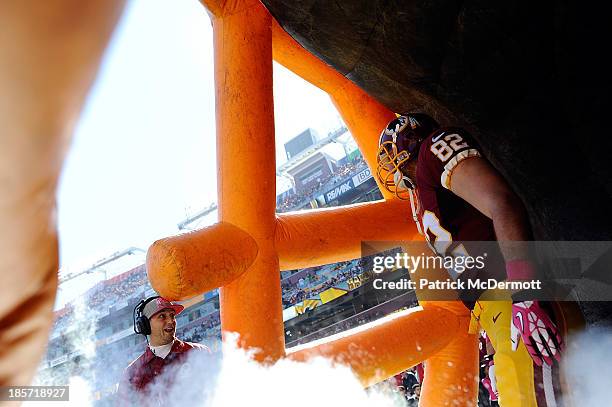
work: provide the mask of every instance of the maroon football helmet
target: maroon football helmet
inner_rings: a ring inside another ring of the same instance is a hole
[[[439,128],[439,124],[431,117],[422,113],[405,113],[391,121],[381,133],[379,141],[379,149],[377,157],[377,176],[381,185],[401,199],[409,199],[408,192],[416,187],[416,182],[411,177],[407,169],[408,164],[417,158],[420,146],[424,139]]]

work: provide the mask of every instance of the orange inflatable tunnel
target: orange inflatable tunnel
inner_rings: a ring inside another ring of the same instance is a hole
[[[272,58],[328,93],[345,121],[371,169],[375,166],[378,132],[396,115],[348,80],[306,51],[281,29],[258,1],[248,0],[229,2],[206,0],[204,4],[212,16],[215,43],[215,70],[216,76],[219,221],[237,226],[253,239],[257,247],[256,259],[237,253],[230,255],[233,270],[224,269],[219,273],[212,267],[199,267],[206,260],[198,258],[185,261],[199,268],[182,267],[181,275],[196,283],[188,295],[218,285],[220,289],[222,333],[235,332],[240,333],[240,345],[257,350],[256,359],[270,363],[285,355],[281,313],[280,270],[317,265],[355,258],[361,256],[361,242],[369,240],[411,240],[419,238],[405,203],[397,202],[384,190],[385,201],[334,208],[275,215],[274,129],[272,91]],[[349,364],[365,386],[380,380],[423,360],[428,360],[428,378],[421,405],[438,406],[441,400],[455,399],[462,405],[472,405],[476,402],[477,381],[475,336],[467,334],[467,311],[454,305],[429,304],[422,309],[392,317],[365,328],[292,352],[291,358],[302,360],[314,355],[328,356]],[[181,291],[173,268],[156,259],[168,258],[174,244],[199,247],[212,236],[212,229],[199,235],[195,234],[151,248],[158,254],[149,256],[148,267],[152,283],[164,295],[175,295]],[[198,257],[215,256],[214,250],[193,250],[189,254]],[[250,183],[235,182],[242,179],[258,180]],[[240,252],[242,248],[235,245],[230,249]],[[449,389],[446,393],[434,389]],[[207,260],[216,264],[221,260]]]
[[[330,94],[371,169],[375,166],[378,133],[395,114],[301,47],[277,25],[258,0],[204,0],[211,17],[214,31],[219,223],[204,230],[155,242],[149,251],[147,265],[152,285],[163,295],[179,300],[219,286],[223,336],[232,331],[241,335],[239,345],[257,350],[256,359],[267,364],[286,356],[283,330],[280,270],[345,260],[359,256],[361,240],[402,240],[419,238],[407,215],[407,206],[383,191],[386,200],[340,208],[276,215],[275,210],[275,147],[272,84],[272,58]],[[110,35],[123,7],[123,0],[108,0],[39,2],[23,1],[0,3],[0,117],[3,128],[0,161],[3,177],[0,186],[0,239],[4,248],[0,268],[5,278],[0,313],[3,345],[12,349],[0,355],[0,385],[21,385],[29,383],[42,353],[49,329],[57,282],[57,241],[54,220],[56,185],[72,124],[76,121]],[[293,352],[290,357],[300,361],[314,355],[324,355],[349,364],[365,386],[426,359],[427,375],[421,406],[441,406],[441,400],[455,400],[457,405],[475,405],[477,388],[474,337],[466,334],[467,315],[453,304],[435,303],[412,310]]]

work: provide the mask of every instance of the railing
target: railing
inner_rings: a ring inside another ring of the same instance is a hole
[[[286,348],[290,348],[302,344],[326,337],[335,334],[336,332],[329,334],[337,327],[344,325],[350,325],[352,322],[361,318],[369,316],[377,312],[381,312],[385,315],[394,311],[396,309],[393,309],[395,305],[402,304],[412,298],[416,301],[416,296],[414,291],[408,291],[389,300],[363,311],[311,333],[286,344]],[[360,325],[356,324],[339,331],[338,333],[352,329]],[[365,323],[369,323],[373,321],[368,321]]]
[[[287,208],[283,208],[280,212],[288,212],[300,208],[304,205],[310,202],[318,196],[325,192],[335,185],[341,183],[367,167],[367,165],[365,162],[361,162],[352,172],[338,179],[333,175],[331,179],[327,181],[313,192],[307,195],[297,203]]]

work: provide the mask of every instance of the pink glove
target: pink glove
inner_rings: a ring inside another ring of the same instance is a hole
[[[481,380],[481,382],[488,392],[491,401],[497,401],[498,397],[498,396],[494,389],[492,385],[490,377],[486,377]]]
[[[512,319],[511,330],[512,350],[516,351],[520,339],[522,339],[529,353],[536,364],[541,367],[543,362],[549,365],[553,365],[553,359],[560,360],[560,353],[562,346],[561,338],[555,325],[537,301],[523,301],[512,304]]]

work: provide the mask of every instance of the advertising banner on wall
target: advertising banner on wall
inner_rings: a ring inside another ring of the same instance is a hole
[[[351,177],[343,180],[337,184],[331,189],[326,192],[321,196],[327,205],[338,199],[347,193],[351,191],[371,178],[372,178],[372,174],[368,168],[367,168]]]

